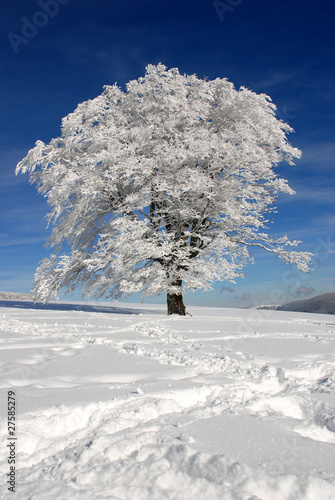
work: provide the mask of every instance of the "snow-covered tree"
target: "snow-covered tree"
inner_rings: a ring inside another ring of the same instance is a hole
[[[274,168],[281,160],[293,164],[292,158],[300,156],[300,151],[289,144],[285,135],[292,131],[291,127],[275,116],[275,106],[267,95],[255,93],[243,87],[238,90],[226,79],[207,80],[180,74],[177,68],[168,70],[163,64],[147,66],[145,76],[129,82],[124,93],[117,85],[104,87],[104,92],[96,98],[82,103],[62,121],[61,135],[47,145],[39,140],[17,167],[17,172],[29,172],[31,181],[47,199],[51,209],[47,219],[54,227],[48,245],[56,249],[50,258],[43,261],[37,271],[34,290],[37,300],[49,301],[63,286],[69,293],[79,286],[83,287],[85,296],[118,298],[141,291],[145,297],[167,292],[168,313],[185,314],[183,290],[209,289],[213,281],[234,280],[242,274],[242,269],[251,258],[247,247],[257,246],[276,254],[287,263],[294,263],[301,271],[307,271],[311,254],[288,249],[300,243],[284,237],[276,239],[267,235],[268,215],[279,192],[294,194],[288,183],[274,172]],[[62,253],[63,242],[71,247],[67,255]]]

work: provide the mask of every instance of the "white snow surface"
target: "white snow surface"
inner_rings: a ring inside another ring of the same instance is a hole
[[[0,309],[0,341],[1,403],[0,498],[26,499],[203,500],[323,500],[335,498],[335,323],[333,316],[289,312],[190,307],[188,317],[166,316],[165,306],[120,304],[68,307],[56,309],[8,306],[2,302]],[[7,440],[7,390],[15,390],[17,403],[17,465],[16,493],[8,492],[6,483],[9,470]]]

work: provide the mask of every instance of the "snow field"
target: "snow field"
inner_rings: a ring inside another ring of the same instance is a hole
[[[0,356],[2,420],[0,426],[0,498],[41,499],[74,499],[171,500],[229,500],[314,500],[335,498],[335,333],[335,325],[331,316],[273,311],[264,311],[255,319],[247,310],[191,308],[192,318],[166,317],[163,306],[145,306],[128,308],[125,304],[109,313],[8,308],[0,309]],[[14,495],[6,490],[7,458],[4,444],[7,437],[5,406],[8,390],[15,390],[18,404],[18,468],[17,491]]]

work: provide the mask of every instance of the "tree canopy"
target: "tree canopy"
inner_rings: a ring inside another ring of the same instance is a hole
[[[54,226],[48,244],[55,252],[42,262],[36,273],[35,294],[38,299],[48,301],[63,287],[70,292],[81,286],[86,296],[118,298],[141,291],[145,297],[167,292],[169,313],[186,314],[181,297],[185,290],[209,289],[214,281],[233,281],[242,274],[242,269],[250,259],[249,247],[258,246],[297,266],[301,271],[307,271],[311,254],[292,250],[299,242],[290,240],[285,236],[275,239],[266,232],[278,192],[294,193],[285,180],[275,173],[275,166],[283,160],[293,165],[293,158],[300,158],[300,151],[289,144],[286,135],[293,129],[275,116],[276,107],[267,95],[255,93],[242,86],[238,91],[227,79],[201,80],[195,75],[181,75],[176,68],[168,70],[163,64],[147,66],[145,76],[129,82],[124,91],[116,85],[104,87],[103,93],[96,98],[79,104],[76,110],[62,120],[61,136],[46,144],[38,140],[35,146],[17,166],[17,172],[29,172],[31,181],[46,198],[51,208],[47,221]],[[69,253],[61,253],[64,242],[70,247]]]

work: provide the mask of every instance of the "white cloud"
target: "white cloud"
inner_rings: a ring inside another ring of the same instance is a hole
[[[335,142],[320,142],[318,143],[314,143],[309,145],[301,146],[302,152],[302,159],[300,160],[301,164],[305,164],[312,165],[316,172],[320,173],[320,169],[325,170],[329,170],[333,174],[334,170],[335,156]]]
[[[41,236],[38,236],[34,237],[29,237],[16,239],[10,238],[12,239],[2,238],[0,240],[0,246],[1,248],[13,246],[21,246],[28,245],[41,244],[45,243],[46,238]]]
[[[261,80],[255,81],[253,85],[255,89],[266,89],[286,83],[291,80],[295,78],[300,71],[296,70],[295,71],[285,72],[284,71],[280,72],[273,72],[266,75]]]

